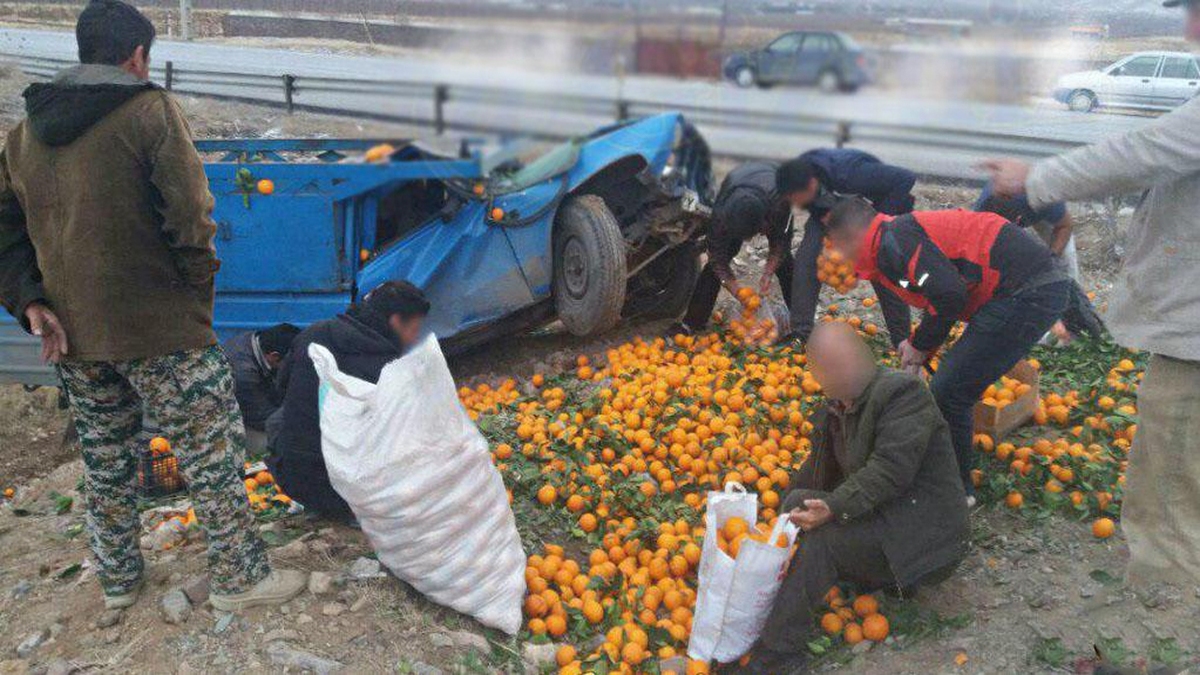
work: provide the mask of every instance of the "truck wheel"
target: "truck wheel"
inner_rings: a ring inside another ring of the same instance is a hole
[[[701,270],[699,253],[693,245],[683,245],[666,252],[639,274],[637,280],[645,289],[646,299],[640,308],[626,307],[627,317],[632,311],[647,319],[677,319],[682,316],[689,303]]]
[[[627,268],[624,239],[618,222],[602,199],[595,195],[583,195],[568,200],[559,211],[554,234],[554,270],[553,293],[558,317],[572,334],[582,336],[595,334],[613,327],[619,321],[625,298]]]

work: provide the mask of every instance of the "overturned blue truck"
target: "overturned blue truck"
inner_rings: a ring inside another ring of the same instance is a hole
[[[596,335],[631,317],[666,317],[681,314],[697,275],[713,190],[710,152],[702,136],[680,114],[666,113],[609,126],[559,145],[525,162],[513,144],[483,158],[466,143],[456,156],[438,154],[410,141],[393,142],[383,161],[363,162],[362,153],[381,142],[362,140],[213,140],[197,142],[215,199],[216,249],[222,264],[216,279],[215,323],[220,338],[285,322],[303,326],[335,315],[371,289],[388,280],[407,279],[425,290],[433,305],[428,324],[449,352],[466,350],[496,338],[528,331],[558,320],[574,335]],[[56,384],[54,372],[40,361],[37,342],[6,314],[0,318],[0,382]],[[263,179],[274,187],[267,195],[254,188]]]

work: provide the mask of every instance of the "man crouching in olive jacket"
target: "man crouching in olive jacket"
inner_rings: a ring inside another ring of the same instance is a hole
[[[813,334],[807,350],[810,367],[830,402],[817,446],[792,479],[793,487],[781,508],[802,531],[797,550],[749,664],[740,672],[789,674],[803,669],[806,646],[814,629],[814,614],[835,582],[851,582],[865,591],[880,589],[909,592],[922,583],[934,583],[947,577],[965,556],[968,538],[967,505],[948,428],[927,386],[915,376],[877,367],[868,348],[848,324],[823,324]]]

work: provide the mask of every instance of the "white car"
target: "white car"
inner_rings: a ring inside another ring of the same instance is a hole
[[[1132,108],[1151,110],[1169,110],[1186,102],[1200,91],[1200,66],[1195,55],[1182,52],[1141,52],[1130,55],[1103,69],[1069,74],[1059,78],[1053,97],[1078,112],[1089,112],[1100,106]]]

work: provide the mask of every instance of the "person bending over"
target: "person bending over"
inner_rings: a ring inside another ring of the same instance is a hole
[[[926,312],[920,324],[898,348],[903,369],[920,374],[944,344],[957,320],[970,322],[961,338],[942,358],[930,385],[951,430],[962,479],[969,495],[975,494],[969,475],[975,464],[973,444],[973,407],[984,391],[1023,358],[1067,309],[1072,283],[1054,262],[1048,248],[1041,241],[996,214],[960,210],[917,212],[897,218],[878,213],[868,202],[852,198],[841,201],[831,213],[827,226],[835,246],[854,262],[860,277],[885,286],[908,304]]]
[[[276,383],[279,368],[290,352],[293,340],[301,330],[295,326],[284,323],[259,331],[249,331],[236,335],[221,345],[233,370],[236,397],[247,435],[247,450],[252,453],[260,452],[265,449],[266,441],[265,429],[266,421],[280,406],[282,393]]]
[[[401,281],[382,284],[340,316],[311,325],[298,335],[280,376],[284,396],[281,408],[268,422],[269,467],[283,491],[308,509],[334,519],[348,519],[353,516],[350,507],[331,486],[323,458],[318,402],[320,381],[308,352],[308,345],[315,343],[327,348],[334,356],[341,371],[356,378],[375,383],[385,365],[399,358],[415,344],[421,336],[430,305],[422,291],[410,283]]]
[[[859,150],[844,148],[824,148],[809,151],[782,165],[778,170],[776,189],[794,208],[807,210],[809,214],[802,241],[795,252],[791,288],[784,291],[791,296],[791,338],[804,342],[813,330],[821,286],[818,276],[818,261],[826,234],[824,222],[839,196],[856,195],[868,200],[877,210],[890,215],[901,215],[911,212],[915,202],[912,192],[916,182],[916,175],[904,168],[886,164],[874,156]],[[878,299],[892,343],[897,346],[911,330],[911,319],[907,305],[877,283],[872,286]]]

